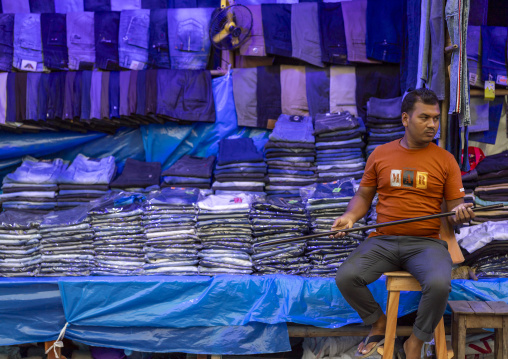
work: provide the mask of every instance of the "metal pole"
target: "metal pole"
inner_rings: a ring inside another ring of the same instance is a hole
[[[288,238],[276,240],[260,244],[254,244],[254,247],[261,247],[270,245],[286,243],[320,237],[334,235],[340,232],[344,232],[346,233],[351,232],[360,231],[394,225],[409,223],[419,221],[444,217],[455,215],[455,211],[446,212],[437,214],[418,217],[394,221],[358,227],[356,227],[334,231],[313,234],[299,237]],[[503,204],[497,204],[476,208],[471,209],[476,212],[481,211],[494,209],[503,207]]]

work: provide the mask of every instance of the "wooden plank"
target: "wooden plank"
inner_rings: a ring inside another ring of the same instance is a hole
[[[386,286],[388,291],[421,291],[421,287],[418,281],[413,277],[387,277]]]
[[[470,301],[469,304],[470,306],[477,315],[494,314],[492,309],[486,302],[478,301]]]
[[[456,355],[455,359],[463,359],[465,358],[466,336],[466,317],[464,316],[459,316],[457,324],[457,350],[454,354]]]
[[[394,346],[396,331],[399,304],[400,292],[396,291],[389,291],[388,294],[387,311],[386,309],[387,323],[385,333],[385,339],[384,348],[383,359],[392,359],[393,357]]]
[[[347,326],[339,328],[330,329],[326,328],[322,328],[310,326],[302,326],[288,325],[288,333],[289,337],[329,337],[352,336],[367,336],[371,330],[371,326]],[[398,326],[396,330],[396,336],[410,336],[413,330],[413,326]]]
[[[412,277],[412,276],[409,272],[405,271],[395,271],[391,272],[386,272],[383,274],[387,277]]]
[[[454,359],[458,359],[457,355],[458,353],[458,317],[456,314],[452,314],[452,322],[451,335],[452,347],[454,355]]]
[[[492,308],[493,312],[497,315],[508,315],[508,304],[504,302],[500,301],[488,301],[487,304],[488,305]]]
[[[448,303],[451,308],[452,312],[458,314],[474,314],[473,310],[470,306],[468,301],[449,301]]]
[[[490,315],[471,315],[467,317],[467,328],[502,328],[502,316]]]
[[[503,341],[502,343],[503,329],[501,328],[497,329],[495,329],[494,349],[494,358],[497,359],[503,359],[502,357]]]
[[[434,332],[435,345],[436,351],[436,355],[437,359],[448,359],[448,354],[445,333],[444,321],[442,317],[436,328]]]
[[[502,337],[503,349],[503,359],[508,359],[508,316],[504,316],[503,319],[503,326],[502,331],[503,329]]]
[[[197,359],[207,359],[207,354],[197,354]]]

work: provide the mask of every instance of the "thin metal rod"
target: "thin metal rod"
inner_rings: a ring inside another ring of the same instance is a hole
[[[455,215],[455,211],[446,212],[437,214],[418,217],[394,221],[369,225],[334,231],[313,234],[304,236],[288,238],[277,240],[272,241],[260,244],[254,244],[254,247],[261,247],[270,245],[286,243],[320,237],[331,235],[334,235],[340,232],[345,232],[345,233],[365,230],[378,228],[383,227],[420,221],[450,216]],[[494,205],[485,206],[471,209],[475,212],[489,210],[503,207],[503,204],[496,204]]]

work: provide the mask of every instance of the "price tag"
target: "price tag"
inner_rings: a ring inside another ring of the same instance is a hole
[[[485,84],[485,93],[484,95],[486,100],[491,100],[495,99],[495,82],[493,81],[486,81]]]

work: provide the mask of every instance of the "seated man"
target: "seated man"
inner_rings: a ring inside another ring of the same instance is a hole
[[[379,223],[441,213],[441,205],[444,197],[448,211],[455,211],[455,215],[447,218],[454,225],[466,222],[475,217],[471,205],[463,202],[464,193],[459,166],[452,155],[432,142],[439,126],[440,112],[438,97],[429,89],[418,89],[407,94],[402,103],[402,122],[405,128],[405,134],[403,138],[377,147],[369,157],[359,189],[349,204],[345,213],[335,221],[332,230],[351,228],[356,221],[365,216],[371,205],[374,195],[378,192],[377,217]],[[349,257],[337,271],[336,284],[346,300],[358,313],[366,325],[373,325],[369,335],[360,345],[356,357],[370,356],[384,341],[386,317],[381,307],[374,299],[367,286],[379,278],[384,272],[404,270],[412,274],[422,286],[422,295],[411,337],[403,344],[407,359],[419,359],[423,343],[432,339],[433,333],[445,310],[451,286],[452,261],[445,241],[439,239],[440,218],[379,228],[368,237]],[[345,236],[345,232],[339,232],[335,237]]]

